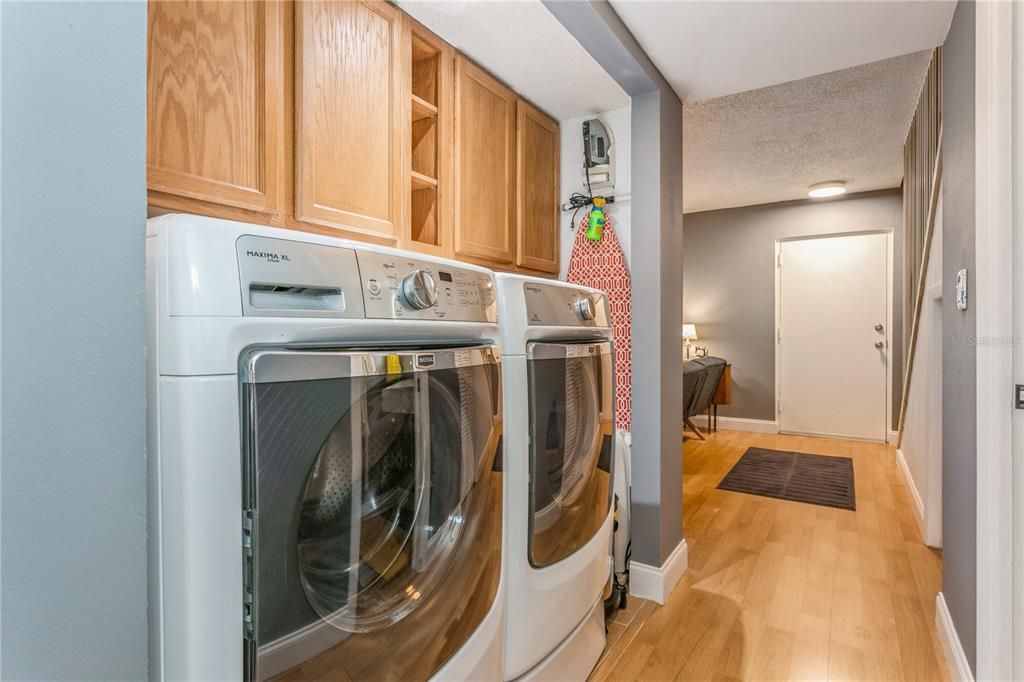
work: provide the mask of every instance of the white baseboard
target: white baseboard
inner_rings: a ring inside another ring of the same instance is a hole
[[[898,431],[889,430],[887,436],[887,443],[894,445],[896,444],[898,437]]]
[[[974,677],[951,618],[943,593],[939,592],[936,598],[936,628],[951,679],[958,682],[974,682]]]
[[[683,538],[661,566],[653,566],[634,561],[630,563],[629,576],[629,591],[633,596],[653,601],[663,606],[688,567],[688,547],[686,542]]]
[[[896,449],[896,455],[897,463],[912,498],[914,515],[918,525],[922,538],[928,537],[925,524],[924,505],[914,480],[910,472],[903,453],[902,449]]]
[[[733,417],[719,416],[717,421],[719,429],[725,430],[755,432],[764,433],[779,433],[778,422],[766,420]],[[706,413],[694,417],[693,421],[699,428],[710,429]]]

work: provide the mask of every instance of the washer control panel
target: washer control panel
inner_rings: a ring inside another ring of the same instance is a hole
[[[528,324],[546,326],[566,326],[605,327],[610,326],[610,312],[606,295],[578,288],[529,282],[523,282]]]
[[[363,318],[364,312],[356,253],[354,249],[251,235],[242,235],[235,242],[241,289],[243,316]],[[193,273],[192,285],[196,290],[202,287],[203,273]]]
[[[362,283],[366,318],[389,319],[443,320],[471,322],[495,322],[497,318],[493,275],[452,265],[442,265],[413,258],[363,251],[356,251]]]
[[[495,323],[497,319],[494,278],[491,274],[453,265],[440,264],[405,256],[385,254],[346,246],[334,246],[243,234],[236,242],[244,316],[253,316],[436,320]],[[195,287],[201,286],[200,276],[194,275]]]

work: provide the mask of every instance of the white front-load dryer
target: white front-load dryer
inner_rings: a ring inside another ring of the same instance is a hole
[[[495,281],[487,269],[321,236],[186,215],[153,218],[148,225],[150,566],[151,676],[156,679],[220,680],[305,679],[387,680],[500,678],[504,627],[502,473],[496,463],[503,431]]]
[[[610,540],[612,529],[612,464],[614,460],[614,383],[612,335],[607,297],[603,292],[566,283],[519,275],[497,274],[505,385],[505,438],[503,459],[505,480],[507,608],[504,679],[586,679],[603,651],[605,640],[602,594],[610,574]]]

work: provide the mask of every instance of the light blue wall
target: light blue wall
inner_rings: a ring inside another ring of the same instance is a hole
[[[147,675],[144,315],[145,127],[146,7],[145,2],[6,2],[0,3],[0,114],[2,246],[0,268],[2,415],[0,491],[2,571],[0,638],[4,679],[141,679]]]

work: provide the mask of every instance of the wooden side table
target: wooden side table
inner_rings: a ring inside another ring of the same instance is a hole
[[[717,409],[718,405],[727,405],[731,404],[732,385],[731,376],[731,364],[727,363],[724,369],[717,387],[708,408],[708,426],[712,432],[717,432]]]

